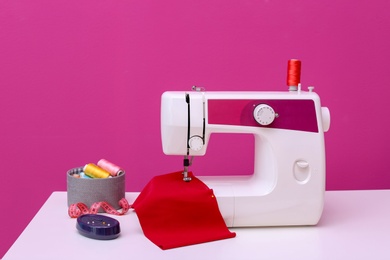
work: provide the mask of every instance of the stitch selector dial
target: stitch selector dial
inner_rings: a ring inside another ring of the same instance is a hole
[[[270,106],[266,104],[260,104],[256,106],[253,112],[254,119],[261,125],[268,125],[272,123],[276,117],[276,114],[273,108]]]

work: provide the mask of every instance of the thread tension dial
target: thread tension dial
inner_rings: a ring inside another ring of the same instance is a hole
[[[204,143],[202,137],[198,136],[192,136],[189,141],[189,146],[192,150],[196,151],[200,151],[203,147]]]

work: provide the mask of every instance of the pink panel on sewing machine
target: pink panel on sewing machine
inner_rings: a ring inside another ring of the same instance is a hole
[[[253,111],[256,106],[260,104],[265,104],[271,106],[279,116],[269,125],[260,127],[284,129],[293,130],[313,132],[318,132],[317,120],[314,101],[312,100],[214,100],[210,99],[208,102],[208,123],[211,124],[230,125],[253,126],[261,126],[254,120]]]

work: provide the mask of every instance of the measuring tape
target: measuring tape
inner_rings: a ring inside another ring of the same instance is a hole
[[[82,215],[87,214],[95,214],[98,212],[99,208],[102,208],[106,213],[116,215],[118,215],[117,216],[126,214],[130,208],[130,206],[128,202],[125,198],[122,198],[118,203],[120,207],[121,205],[122,210],[120,211],[117,210],[108,203],[104,201],[98,202],[93,203],[90,209],[88,208],[86,204],[79,202],[80,203],[75,203],[70,205],[68,211],[68,215],[72,218],[77,218]]]

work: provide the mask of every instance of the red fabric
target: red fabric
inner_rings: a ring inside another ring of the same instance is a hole
[[[162,249],[167,249],[223,239],[235,237],[235,233],[228,230],[219,210],[213,191],[191,173],[188,174],[193,178],[190,182],[184,182],[182,172],[176,172],[154,177],[145,187],[132,206],[135,210],[139,219],[141,226],[146,237]]]

